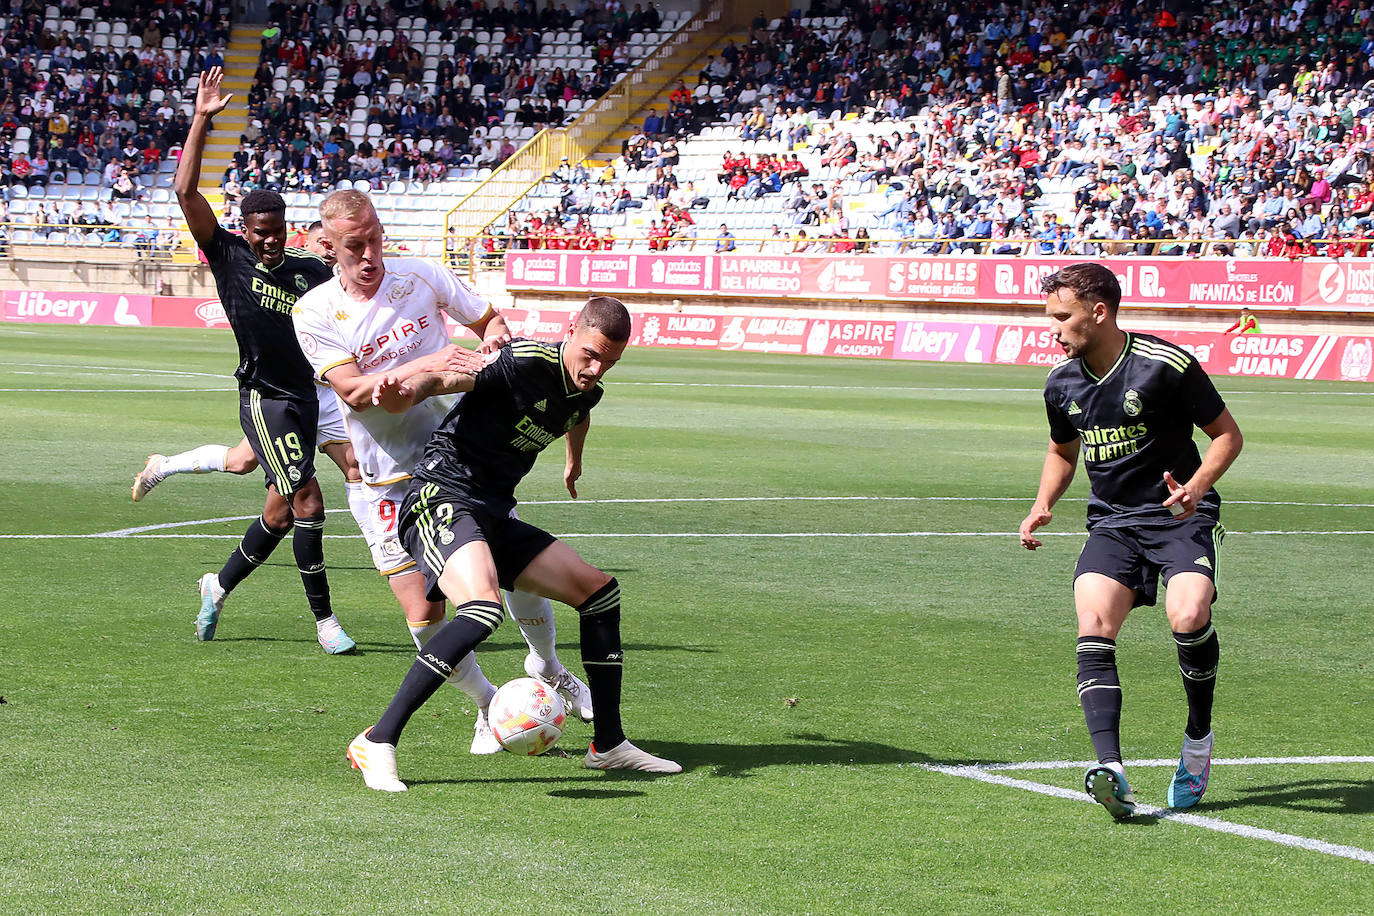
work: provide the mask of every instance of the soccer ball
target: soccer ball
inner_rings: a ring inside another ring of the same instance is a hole
[[[489,723],[496,738],[505,749],[513,753],[531,756],[541,754],[553,746],[561,738],[566,714],[565,704],[554,688],[532,678],[513,679],[498,689],[489,707]]]

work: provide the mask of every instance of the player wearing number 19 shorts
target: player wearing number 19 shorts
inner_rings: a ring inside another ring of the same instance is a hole
[[[202,641],[214,638],[225,598],[240,581],[261,565],[294,526],[293,549],[321,645],[330,655],[351,651],[356,647],[332,613],[322,545],[325,512],[313,461],[319,408],[309,366],[295,341],[290,314],[299,295],[331,276],[330,269],[321,258],[286,246],[285,202],[276,192],[258,190],[245,195],[239,205],[246,231],[242,237],[230,234],[219,225],[206,198],[198,190],[202,155],[211,119],[226,107],[228,96],[221,96],[222,68],[212,68],[200,78],[193,118],[173,183],[190,232],[205,255],[238,346],[241,426],[267,478],[267,496],[261,518],[255,520],[219,572],[205,574],[200,581],[201,608],[196,620],[196,634]]]
[[[331,193],[321,207],[326,243],[333,249],[338,269],[335,277],[299,299],[293,318],[299,344],[317,377],[328,382],[338,395],[371,506],[364,529],[377,568],[386,578],[403,609],[417,647],[422,647],[444,620],[444,602],[430,602],[414,561],[401,545],[397,532],[398,509],[424,448],[456,398],[436,398],[401,414],[389,414],[370,403],[376,375],[407,377],[421,372],[469,368],[482,364],[479,356],[450,343],[444,315],[472,329],[483,341],[483,351],[498,350],[510,337],[503,318],[451,272],[434,261],[417,258],[382,258],[383,230],[368,196],[354,190]],[[580,718],[591,719],[590,695],[585,685],[568,671],[557,658],[552,608],[547,600],[520,592],[506,592],[506,605],[530,645],[524,671],[556,687]],[[487,725],[486,709],[495,690],[470,654],[456,666],[451,681],[475,699],[480,711],[473,746],[474,754],[499,751]]]

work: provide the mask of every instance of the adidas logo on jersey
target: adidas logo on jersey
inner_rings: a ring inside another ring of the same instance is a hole
[[[1081,414],[1082,412],[1081,408],[1077,405],[1076,400],[1070,402],[1066,413],[1071,416]]]
[[[534,408],[535,409],[542,412],[547,410],[547,399],[542,399],[535,403]]]
[[[1194,560],[1195,564],[1211,570],[1212,569],[1212,565],[1208,557],[1204,555]]]

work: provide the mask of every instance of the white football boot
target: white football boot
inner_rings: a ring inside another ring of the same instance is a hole
[[[632,770],[652,773],[673,774],[682,772],[682,766],[675,762],[655,756],[638,748],[627,739],[608,751],[600,752],[595,750],[594,745],[590,745],[584,761],[585,768],[608,770]]]
[[[492,755],[501,753],[504,749],[495,736],[490,726],[488,714],[488,708],[480,708],[474,728],[474,735],[470,749],[470,753],[474,755]]]
[[[148,457],[144,469],[135,476],[131,493],[133,502],[139,502],[156,486],[165,479],[165,475],[161,472],[161,466],[166,456],[159,454],[153,454]]]
[[[348,747],[346,756],[354,768],[361,772],[367,787],[378,791],[391,792],[407,792],[407,787],[398,777],[395,745],[370,741],[367,737],[371,729],[369,728],[355,738]]]

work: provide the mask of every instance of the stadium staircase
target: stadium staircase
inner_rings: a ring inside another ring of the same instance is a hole
[[[446,228],[460,250],[471,248],[484,231],[555,170],[564,156],[575,162],[588,162],[593,156],[604,164],[619,154],[621,140],[632,135],[646,108],[663,102],[677,80],[695,73],[690,68],[703,60],[734,31],[725,18],[728,0],[705,0],[699,12],[688,21],[652,55],[622,77],[605,96],[567,127],[541,131],[448,213]]]
[[[247,133],[251,122],[248,101],[259,59],[261,36],[265,26],[258,24],[240,24],[232,26],[231,39],[224,53],[225,62],[222,92],[233,93],[224,111],[215,119],[203,154],[199,189],[218,217],[223,214],[225,205],[221,182],[225,171],[230,167],[241,136]],[[193,264],[198,262],[196,247],[182,221],[182,233],[172,253],[173,264]],[[190,90],[190,101],[194,103],[194,90]]]
[[[241,136],[247,133],[250,123],[248,97],[259,61],[260,45],[264,24],[238,24],[233,26],[230,42],[225,52],[223,91],[233,93],[228,106],[216,119],[204,153],[200,183],[200,190],[218,214],[222,212],[224,203],[221,182],[224,172],[230,167]]]
[[[675,85],[676,80],[669,82],[656,96],[645,100],[624,125],[612,132],[607,139],[588,155],[585,167],[594,174],[612,162],[620,155],[623,143],[639,133],[649,108],[653,108],[665,115],[670,106],[668,98]],[[708,56],[717,56],[731,40],[738,46],[742,46],[748,42],[749,30],[737,30],[722,35],[712,44],[701,51],[697,58],[687,65],[681,77],[690,89],[696,86],[697,75],[706,65]]]

